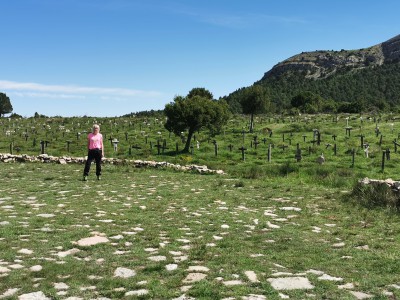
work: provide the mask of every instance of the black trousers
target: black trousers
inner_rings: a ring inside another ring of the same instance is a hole
[[[101,166],[102,150],[100,149],[93,149],[88,151],[88,157],[85,165],[84,172],[84,176],[88,176],[89,174],[90,169],[92,161],[95,160],[96,164],[96,175],[99,176],[101,175]]]

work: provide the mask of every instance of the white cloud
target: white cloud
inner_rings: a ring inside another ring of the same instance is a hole
[[[0,80],[0,89],[2,90],[18,92],[22,91],[25,97],[37,97],[41,96],[45,97],[78,98],[83,99],[87,95],[105,95],[119,98],[122,97],[157,97],[161,96],[161,93],[153,91],[146,91],[129,89],[119,88],[90,87],[71,85],[48,85],[36,83],[16,82],[12,81]]]
[[[67,94],[45,93],[27,92],[13,92],[12,94],[18,97],[25,98],[51,98],[70,99],[84,99],[87,97],[83,95]]]

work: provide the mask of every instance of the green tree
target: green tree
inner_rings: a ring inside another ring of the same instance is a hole
[[[241,99],[240,103],[242,107],[243,114],[250,114],[250,126],[249,130],[251,134],[254,129],[254,115],[256,114],[265,113],[268,103],[267,99],[265,95],[263,87],[259,85],[253,85],[244,91],[243,96]]]
[[[291,99],[291,105],[294,107],[299,109],[300,111],[313,114],[313,113],[317,113],[321,111],[323,109],[324,99],[320,96],[309,91],[305,91],[295,96]]]
[[[5,114],[10,113],[13,111],[13,108],[10,101],[9,97],[7,97],[5,93],[0,93],[0,117]]]
[[[187,97],[177,96],[175,97],[173,102],[166,105],[164,111],[167,117],[167,122],[165,123],[165,127],[168,131],[173,132],[178,135],[187,130],[188,134],[185,146],[182,152],[188,152],[193,134],[203,128],[206,128],[213,132],[220,130],[222,127],[228,120],[230,114],[228,106],[225,101],[221,101],[213,100],[210,92],[202,88],[195,88],[190,91]]]

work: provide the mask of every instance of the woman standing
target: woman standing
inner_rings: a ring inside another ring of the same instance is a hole
[[[100,127],[96,123],[93,127],[92,133],[88,133],[88,157],[84,168],[83,181],[87,181],[92,161],[95,160],[96,164],[96,171],[97,179],[100,180],[101,178],[101,160],[104,155],[103,137],[100,131]]]

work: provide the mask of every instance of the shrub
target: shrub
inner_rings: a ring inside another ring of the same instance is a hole
[[[299,170],[299,166],[293,162],[287,161],[281,165],[280,164],[278,168],[280,176],[286,176],[291,173],[298,172]]]
[[[400,199],[399,195],[394,192],[388,185],[384,183],[374,184],[366,184],[356,183],[351,192],[348,196],[348,200],[358,203],[363,206],[369,209],[379,207],[383,207],[397,212],[400,208]]]

